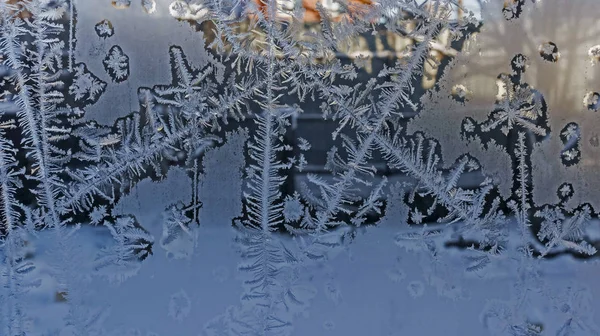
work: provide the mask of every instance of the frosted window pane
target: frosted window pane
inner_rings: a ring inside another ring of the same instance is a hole
[[[597,296],[600,182],[598,178],[600,106],[598,23],[600,2],[593,0],[96,0],[0,0],[0,336],[36,335],[201,335],[205,336],[340,335],[600,335]]]

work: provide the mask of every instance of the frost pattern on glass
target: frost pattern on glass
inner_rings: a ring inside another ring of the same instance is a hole
[[[441,334],[480,335],[598,335],[596,279],[600,193],[597,165],[600,161],[598,72],[597,1],[537,0],[476,1],[464,0],[246,0],[136,0],[92,1],[0,0],[0,335],[40,335],[358,335]]]
[[[111,22],[105,19],[97,23],[94,28],[98,36],[102,38],[106,38],[110,37],[114,35],[114,28]]]

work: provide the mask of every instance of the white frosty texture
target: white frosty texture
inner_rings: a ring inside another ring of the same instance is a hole
[[[77,3],[78,23],[76,31],[77,41],[75,55],[79,62],[85,63],[91,72],[106,82],[110,81],[104,70],[102,59],[95,50],[101,49],[100,55],[105,55],[112,45],[118,45],[128,52],[132,71],[128,80],[129,85],[125,88],[113,85],[109,86],[99,102],[88,108],[86,116],[103,124],[112,124],[114,120],[132,112],[126,108],[113,109],[114,106],[127,107],[134,102],[137,106],[137,88],[144,86],[170,83],[169,61],[168,52],[170,46],[175,45],[182,47],[188,56],[190,62],[201,67],[208,58],[204,48],[199,48],[198,43],[203,39],[186,23],[176,21],[168,12],[169,1],[157,1],[154,15],[149,15],[144,11],[141,0],[131,1],[131,5],[128,9],[117,10],[101,1],[82,1]],[[108,46],[94,31],[95,24],[105,19],[109,20],[115,28],[115,34],[111,37]]]
[[[461,120],[466,116],[471,116],[481,122],[492,109],[492,104],[497,93],[495,81],[500,72],[510,73],[508,61],[516,53],[525,53],[529,57],[527,71],[523,80],[544,94],[548,105],[549,125],[554,134],[535,146],[532,154],[533,196],[536,204],[553,203],[557,201],[556,190],[561,183],[571,182],[577,192],[570,204],[574,205],[589,201],[595,208],[600,207],[600,181],[596,174],[600,153],[596,144],[599,132],[597,126],[600,122],[600,114],[588,110],[581,102],[587,92],[598,86],[597,68],[590,63],[590,48],[594,46],[594,41],[582,43],[573,39],[570,32],[597,29],[599,25],[598,20],[589,12],[600,11],[600,3],[593,0],[582,0],[578,5],[583,11],[572,14],[577,24],[567,31],[560,29],[547,29],[546,23],[564,20],[563,15],[571,5],[570,1],[554,0],[526,4],[519,19],[508,21],[498,15],[503,3],[492,1],[486,2],[482,12],[485,22],[481,31],[468,43],[467,52],[458,56],[451,71],[445,73],[440,91],[425,101],[425,109],[409,126],[409,131],[422,130],[441,141],[445,162],[452,162],[453,158],[465,152],[473,153],[481,162],[484,170],[496,178],[502,192],[508,195],[511,182],[510,161],[504,153],[493,148],[486,151],[478,148],[479,144],[462,141],[459,134]],[[562,128],[572,121],[581,126],[581,163],[575,167],[566,167],[558,160],[564,147],[558,135]],[[555,63],[545,61],[537,52],[529,54],[529,50],[537,51],[539,45],[550,40],[568,53],[562,53],[559,61]],[[451,89],[453,84],[462,84],[472,92],[472,99],[463,105],[450,98]],[[560,85],[556,78],[562,78]]]

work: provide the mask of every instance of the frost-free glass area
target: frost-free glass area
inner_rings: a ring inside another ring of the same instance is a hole
[[[0,0],[0,335],[118,336],[415,335],[600,335],[598,248],[599,244],[600,81],[599,1],[592,0],[117,0]]]

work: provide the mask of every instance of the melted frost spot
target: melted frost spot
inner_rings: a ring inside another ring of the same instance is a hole
[[[598,135],[596,134],[594,134],[589,140],[590,145],[594,147],[599,147],[600,145],[600,140]]]
[[[600,62],[600,45],[597,45],[592,47],[588,50],[588,54],[590,58],[592,65],[594,65],[599,62]]]
[[[471,93],[465,86],[461,84],[457,84],[452,87],[452,98],[459,102],[463,103],[469,100],[471,95]]]
[[[181,322],[188,316],[191,310],[191,301],[189,297],[185,291],[181,290],[180,291],[172,295],[169,302],[168,309],[169,311],[168,315],[174,319]]]
[[[213,273],[213,277],[217,282],[221,283],[225,282],[229,277],[229,273],[226,267],[222,266],[220,266],[213,270],[212,275]]]
[[[188,6],[186,2],[180,1],[173,1],[169,7],[169,11],[170,13],[173,17],[182,19],[188,15],[189,15],[190,11]]]
[[[131,0],[116,0],[112,1],[112,6],[117,9],[124,9],[129,8],[131,4]]]
[[[139,329],[131,328],[124,333],[122,334],[125,336],[142,336],[142,332]]]
[[[156,4],[155,0],[142,0],[142,6],[144,10],[147,14],[151,14],[155,12],[156,10]]]
[[[78,333],[77,329],[73,326],[72,325],[62,328],[58,336],[76,336]]]
[[[522,12],[524,3],[524,0],[505,0],[504,3],[503,7],[502,12],[506,20],[511,20],[519,18]]]
[[[200,20],[208,14],[208,10],[199,4],[189,4],[181,0],[173,1],[169,7],[169,11],[172,16],[178,19],[183,20]]]
[[[578,150],[574,149],[570,149],[565,151],[562,153],[563,162],[564,161],[569,163],[577,161],[578,157],[579,157],[580,153]]]
[[[330,320],[328,320],[323,323],[323,328],[326,330],[330,331],[334,330],[336,326],[334,321]]]
[[[424,292],[424,286],[422,282],[420,281],[413,281],[408,284],[407,289],[411,297],[416,298],[422,296]]]
[[[589,110],[596,112],[600,109],[600,94],[597,92],[588,92],[585,96],[583,100],[583,103],[585,107]]]
[[[114,35],[114,28],[111,22],[110,21],[105,19],[99,22],[95,25],[95,30],[97,35],[102,38],[106,38],[110,37]]]
[[[399,268],[393,268],[386,271],[388,278],[395,283],[397,283],[401,282],[406,278],[406,274],[405,271]]]
[[[325,284],[325,294],[329,300],[331,300],[334,304],[339,305],[342,301],[343,297],[338,285],[334,283],[330,282],[329,282]]]
[[[564,202],[571,198],[574,194],[574,189],[571,183],[563,183],[558,187],[557,194],[560,200]]]
[[[513,74],[516,74],[521,73],[525,71],[528,65],[528,59],[525,55],[521,54],[516,54],[511,61],[511,67]]]
[[[560,56],[557,45],[554,43],[549,41],[540,45],[538,51],[539,49],[540,56],[545,60],[551,62],[557,62]]]
[[[113,46],[109,51],[107,55],[103,61],[104,67],[107,72],[113,81],[119,83],[124,81],[128,79],[129,73],[129,58],[123,51],[119,46]]]

